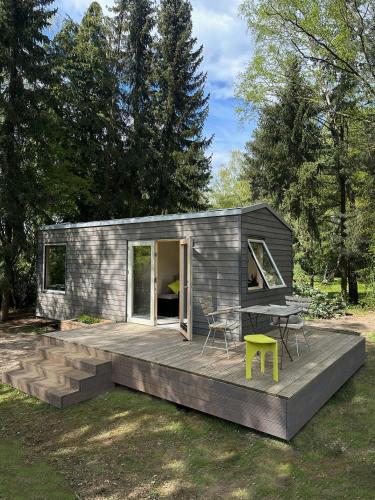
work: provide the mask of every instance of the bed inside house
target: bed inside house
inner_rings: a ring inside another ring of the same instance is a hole
[[[157,247],[157,269],[156,273],[157,285],[157,324],[178,329],[179,325],[179,285],[180,263],[180,248],[179,240],[159,240]]]

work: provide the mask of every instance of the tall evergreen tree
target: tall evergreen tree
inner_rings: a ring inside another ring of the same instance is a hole
[[[293,58],[290,62],[286,72],[286,84],[279,94],[277,101],[264,106],[260,111],[258,126],[254,134],[254,140],[247,144],[247,172],[255,198],[268,198],[279,209],[288,213],[296,219],[304,218],[312,234],[317,231],[316,203],[318,167],[317,160],[319,156],[321,131],[317,124],[319,109],[314,101],[314,90],[303,80],[299,59]]]
[[[53,41],[53,54],[58,82],[54,88],[61,131],[60,161],[68,163],[77,176],[87,185],[77,200],[78,209],[77,216],[80,220],[90,220],[100,218],[111,218],[115,213],[113,194],[117,188],[119,181],[119,161],[123,154],[118,103],[119,88],[109,43],[110,36],[108,20],[97,2],[92,2],[79,25],[68,19]]]
[[[155,25],[155,10],[152,0],[118,0],[113,9],[115,13],[113,49],[117,62],[116,67],[121,90],[120,95],[120,106],[122,114],[122,127],[126,138],[125,153],[122,158],[121,165],[123,186],[119,186],[117,209],[118,216],[130,216],[141,215],[148,212],[150,208],[147,203],[147,191],[146,187],[150,181],[149,177],[155,154],[154,149],[154,123],[152,101],[152,31]]]
[[[47,146],[48,118],[47,91],[50,80],[50,68],[46,47],[49,40],[44,33],[54,13],[49,7],[53,0],[1,0],[0,5],[0,243],[1,287],[3,291],[1,316],[4,321],[7,317],[11,294],[15,292],[16,284],[16,269],[19,259],[27,244],[26,230],[31,218],[39,207],[43,156]]]
[[[319,161],[321,130],[317,123],[319,108],[315,103],[314,92],[310,85],[302,78],[300,63],[297,58],[291,58],[286,73],[286,84],[279,93],[277,100],[261,108],[257,127],[252,141],[247,144],[247,151],[245,171],[251,186],[253,199],[267,199],[285,215],[293,224],[299,242],[298,249],[304,269],[311,275],[315,274],[313,269],[320,237],[319,224],[323,207],[317,199],[322,186]]]
[[[205,94],[204,87],[207,75],[199,70],[202,59],[202,46],[196,48],[196,40],[192,35],[191,5],[188,0],[161,0],[158,16],[158,37],[155,49],[155,81],[156,87],[155,106],[158,158],[153,171],[151,189],[149,194],[150,204],[156,212],[188,211],[205,207],[205,194],[210,176],[210,158],[205,154],[211,140],[204,136],[203,128],[208,111],[208,98]]]

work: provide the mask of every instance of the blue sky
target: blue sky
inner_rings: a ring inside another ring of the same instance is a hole
[[[241,0],[191,0],[193,8],[193,28],[199,44],[204,44],[204,59],[203,68],[208,74],[206,90],[210,93],[210,110],[206,125],[206,135],[214,135],[211,151],[213,158],[213,174],[222,165],[228,162],[231,150],[243,149],[245,142],[250,139],[255,123],[240,124],[235,108],[239,103],[233,98],[234,86],[240,72],[244,70],[251,56],[251,40],[244,21],[238,15],[238,10]],[[78,21],[92,0],[55,0],[59,10],[59,20],[66,15]],[[104,9],[112,5],[114,0],[98,0]]]

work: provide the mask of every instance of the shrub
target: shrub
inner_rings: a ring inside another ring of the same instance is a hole
[[[78,317],[78,321],[79,321],[86,324],[94,324],[99,323],[102,321],[98,318],[92,317],[88,315],[82,315]]]
[[[316,289],[306,284],[298,284],[294,283],[294,293],[301,296],[311,298],[311,304],[309,312],[309,316],[316,318],[327,319],[345,314],[346,304],[341,295],[339,295],[332,297],[327,293]]]
[[[367,268],[364,276],[364,280],[366,285],[366,293],[362,305],[368,309],[375,310],[375,257],[374,257],[369,268]]]

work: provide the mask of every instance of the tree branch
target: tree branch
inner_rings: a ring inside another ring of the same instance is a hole
[[[336,66],[336,68],[346,72],[353,75],[363,83],[367,87],[371,94],[375,95],[375,90],[364,78],[356,69],[354,66],[344,59],[325,42],[321,40],[315,35],[302,26],[298,21],[298,20],[295,14],[293,19],[290,17],[285,16],[272,5],[271,4],[271,8],[275,15],[285,22],[290,24],[306,36],[317,45],[322,48],[335,59],[344,65],[344,67]],[[323,58],[321,61],[329,65],[329,61]],[[312,60],[317,59],[313,56],[304,56],[309,58]],[[332,66],[332,62],[330,65]]]

